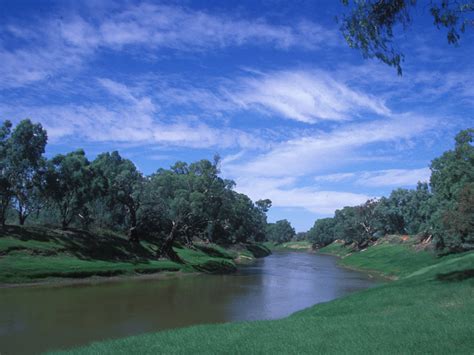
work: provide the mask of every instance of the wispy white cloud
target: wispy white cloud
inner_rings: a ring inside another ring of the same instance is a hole
[[[275,25],[262,18],[245,19],[225,14],[200,11],[181,6],[168,6],[146,3],[137,5],[130,5],[117,11],[112,9],[105,17],[101,11],[100,16],[84,18],[77,14],[66,16],[59,21],[56,17],[36,19],[32,18],[24,19],[22,24],[6,24],[0,27],[0,72],[2,79],[0,87],[19,87],[60,74],[70,74],[81,67],[87,60],[92,60],[95,54],[102,49],[121,51],[128,48],[140,48],[140,57],[155,56],[160,49],[170,49],[183,52],[218,50],[225,47],[249,45],[256,46],[265,45],[284,50],[297,47],[311,50],[337,43],[337,34],[311,22],[301,21],[284,25]],[[10,48],[2,39],[8,37],[21,39],[14,48]]]
[[[171,121],[161,119],[156,115],[152,115],[136,106],[126,107],[113,107],[96,104],[92,105],[52,105],[13,107],[0,104],[0,111],[3,117],[7,117],[15,121],[28,117],[35,121],[42,123],[47,130],[51,143],[58,143],[63,139],[74,140],[79,139],[88,142],[120,142],[141,145],[153,143],[184,147],[207,148],[214,147],[229,148],[233,147],[248,148],[256,148],[264,146],[264,142],[258,137],[250,133],[237,129],[224,127],[216,128],[204,124],[175,120]]]
[[[314,213],[326,215],[332,214],[335,210],[348,205],[355,205],[363,203],[370,198],[368,195],[342,191],[320,190],[314,187],[294,187],[296,180],[290,177],[284,178],[272,178],[257,177],[253,178],[243,178],[237,180],[237,190],[246,194],[255,200],[263,198],[271,198],[273,207],[296,207],[303,208]]]
[[[369,171],[359,171],[347,173],[341,173],[321,175],[314,177],[314,180],[319,183],[329,182],[327,183],[349,182],[353,184],[370,187],[383,187],[388,186],[392,187],[415,186],[419,181],[424,182],[430,181],[429,180],[431,173],[429,168],[420,168],[418,169],[392,169]]]
[[[327,45],[335,42],[337,37],[334,32],[329,31],[314,23],[307,21],[302,21],[288,25],[274,25],[269,23],[264,19],[243,19],[233,16],[205,12],[177,6],[167,6],[144,3],[130,8],[107,19],[100,24],[99,31],[103,43],[109,46],[119,46],[143,44],[149,46],[173,48],[186,51],[199,49],[216,48],[249,44],[270,44],[278,48],[302,47],[313,49],[323,44]]]
[[[86,57],[92,53],[89,47],[83,46],[77,46],[65,40],[61,37],[60,32],[55,23],[43,23],[37,26],[37,31],[31,31],[17,27],[9,26],[5,28],[0,27],[0,71],[0,89],[25,86],[35,82],[50,79],[52,75],[56,75],[67,72],[69,76],[80,69]],[[2,42],[2,35],[8,32],[23,40],[27,44],[21,45],[17,45],[12,48],[7,48],[6,43]],[[28,38],[22,38],[23,35]]]
[[[346,181],[352,179],[357,174],[353,173],[334,173],[336,174],[332,174],[320,175],[313,178],[317,182],[337,182]]]
[[[381,119],[367,123],[349,124],[339,127],[328,133],[320,133],[286,141],[279,144],[269,151],[254,158],[240,163],[233,163],[227,167],[231,173],[238,172],[245,175],[274,177],[291,176],[301,176],[333,168],[352,161],[360,157],[359,149],[374,143],[397,143],[417,136],[421,133],[436,127],[437,122],[435,118],[427,118],[409,115],[403,115],[388,119]]]
[[[429,168],[421,168],[419,169],[392,169],[376,171],[369,171],[360,173],[356,183],[361,185],[374,187],[389,186],[414,186],[418,181],[425,182],[429,181],[431,173]]]
[[[216,147],[227,148],[232,147],[249,148],[264,147],[265,144],[261,138],[244,131],[228,127],[215,128],[201,122],[177,117],[166,118],[150,97],[136,95],[131,88],[121,83],[101,77],[98,81],[107,93],[118,99],[117,101],[109,101],[105,104],[96,103],[86,104],[44,105],[0,105],[0,115],[17,121],[26,117],[43,123],[53,143],[67,137],[75,139],[80,138],[87,141],[98,142],[122,142],[134,144],[141,144],[156,143],[187,147]]]
[[[240,82],[240,87],[230,94],[232,100],[243,108],[256,107],[277,114],[286,118],[308,123],[312,123],[322,120],[332,120],[336,121],[347,120],[364,112],[369,112],[381,115],[389,115],[390,111],[382,100],[353,89],[341,81],[336,80],[328,73],[321,70],[284,70],[242,78]]]
[[[474,92],[472,81],[474,74],[472,68],[449,68],[442,70],[405,67],[403,77],[393,75],[393,69],[381,63],[371,61],[360,65],[353,65],[345,63],[332,73],[337,80],[343,80],[349,85],[365,92],[377,91],[379,97],[387,101],[398,100],[405,103],[427,104],[431,106],[433,102],[437,102],[437,109],[452,104],[458,104],[462,102],[474,104]]]

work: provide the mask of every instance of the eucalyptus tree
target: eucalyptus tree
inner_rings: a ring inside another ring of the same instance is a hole
[[[416,189],[397,189],[392,191],[389,197],[385,197],[381,198],[376,208],[377,216],[377,228],[383,234],[416,234],[425,231],[429,229],[429,220],[432,213],[431,194],[428,184],[419,182]]]
[[[222,212],[226,210],[224,207],[226,191],[229,187],[229,182],[222,179],[218,176],[217,160],[213,163],[205,159],[189,165],[183,162],[178,162],[168,170],[161,169],[151,176],[146,186],[145,199],[142,214],[143,223],[162,232],[162,244],[159,254],[170,258],[179,262],[179,258],[173,250],[174,241],[181,240],[189,244],[194,236],[213,240],[216,228],[221,222]]]
[[[157,238],[161,238],[161,247],[158,254],[179,262],[179,258],[173,249],[173,244],[178,241],[188,244],[192,244],[192,239],[196,238],[222,244],[243,243],[252,240],[263,240],[265,236],[265,222],[264,213],[246,196],[233,191],[235,183],[230,180],[222,179],[219,175],[219,158],[213,161],[203,160],[190,164],[178,162],[169,169],[160,169],[149,178],[146,185],[143,204],[140,213],[141,225]]]
[[[398,75],[402,74],[401,64],[405,56],[394,44],[394,31],[399,30],[405,30],[411,22],[411,14],[418,2],[413,0],[342,0],[343,4],[349,9],[349,13],[344,15],[341,22],[341,30],[349,46],[360,50],[365,58],[376,58],[390,66],[396,67]],[[461,37],[467,28],[474,27],[474,0],[461,0],[457,1],[443,0],[433,0],[426,6],[422,4],[423,10],[429,9],[434,25],[438,28],[445,28],[447,32],[447,40],[449,44],[457,45]]]
[[[127,213],[129,221],[129,238],[131,242],[139,242],[137,227],[138,220],[137,215],[141,203],[144,187],[145,179],[142,174],[130,160],[122,158],[118,152],[116,152],[100,154],[91,164],[91,168],[94,173],[94,187],[101,192],[102,196],[110,210],[113,210],[118,204],[124,207]]]
[[[196,229],[197,225],[206,222],[200,219],[202,211],[204,207],[204,199],[201,192],[194,191],[195,178],[189,174],[188,165],[183,165],[178,169],[173,169],[169,170],[161,169],[151,176],[146,186],[146,191],[142,214],[144,223],[150,228],[163,232],[155,235],[162,238],[161,248],[158,252],[159,256],[165,256],[180,263],[180,259],[173,249],[174,242],[180,238],[187,239],[192,233],[191,231]]]
[[[278,244],[284,243],[290,241],[294,238],[296,234],[294,229],[289,221],[285,219],[283,219],[267,225],[267,239],[274,242]]]
[[[8,177],[13,195],[13,207],[17,210],[19,224],[23,225],[27,217],[33,212],[40,209],[43,204],[41,197],[41,193],[43,182],[45,161],[43,155],[47,141],[47,133],[42,127],[40,123],[33,124],[29,119],[20,122],[13,130],[7,144],[7,165]]]
[[[313,226],[307,233],[307,238],[312,242],[315,247],[323,247],[333,242],[336,238],[334,229],[336,220],[333,218],[322,218],[317,220],[316,220]]]
[[[444,153],[439,157],[433,160],[430,167],[432,172],[430,182],[433,195],[433,203],[436,209],[431,222],[433,226],[435,238],[440,249],[446,249],[450,251],[458,251],[474,249],[474,223],[473,208],[468,205],[472,198],[474,179],[474,129],[467,129],[458,133],[455,139],[455,148]]]
[[[64,155],[60,154],[48,161],[45,176],[45,195],[52,203],[56,208],[59,213],[61,225],[63,229],[67,228],[74,219],[80,216],[81,212],[85,207],[87,202],[94,197],[92,191],[93,172],[83,150],[81,149]]]
[[[263,209],[252,202],[250,198],[244,194],[233,191],[231,211],[229,217],[229,241],[232,243],[237,243],[260,242],[265,240],[267,236],[266,225],[266,216]],[[270,203],[267,204],[268,208],[271,204],[271,200],[266,200]]]
[[[334,218],[335,220],[334,233],[337,239],[342,239],[349,243],[355,243],[359,246],[363,246],[367,241],[367,230],[363,227],[362,222],[360,218],[361,214],[356,207],[351,207],[347,206],[339,210],[336,210]]]

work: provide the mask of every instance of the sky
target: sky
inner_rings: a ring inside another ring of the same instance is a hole
[[[459,130],[474,126],[474,40],[474,31],[467,31],[457,46],[447,45],[446,32],[433,26],[426,4],[421,0],[413,12],[413,21],[406,31],[396,31],[396,44],[405,54],[402,77],[397,76],[395,69],[373,60],[363,58],[360,52],[347,46],[334,19],[345,11],[339,1],[289,1],[273,0],[251,1],[52,1],[0,0],[0,121],[11,120],[14,124],[26,118],[42,124],[48,131],[47,157],[83,148],[90,159],[103,152],[117,150],[146,174],[171,166],[177,160],[189,162],[221,156],[221,175],[236,182],[236,189],[254,199],[269,198],[274,203],[268,215],[271,221],[287,218],[299,232],[309,229],[316,219],[330,216],[342,206],[361,204],[370,198],[385,196],[397,187],[414,188],[418,181],[428,181],[430,161],[452,147],[454,136]]]

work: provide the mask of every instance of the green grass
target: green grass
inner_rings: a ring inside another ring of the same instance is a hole
[[[33,252],[37,252],[39,253],[47,251],[56,252],[60,248],[57,243],[51,242],[44,242],[33,240],[20,240],[15,238],[9,237],[0,238],[0,255],[9,253],[14,250],[19,250],[28,249]]]
[[[246,250],[250,252],[255,258],[260,258],[265,257],[271,254],[271,251],[265,244],[261,243],[248,243],[244,245],[246,249]]]
[[[13,284],[11,283],[33,282],[48,278],[82,278],[94,276],[109,276],[126,275],[158,272],[163,271],[176,271],[181,270],[182,266],[173,262],[166,260],[159,260],[139,263],[113,262],[97,260],[83,260],[68,256],[63,255],[59,256],[36,256],[21,254],[18,253],[0,257],[0,283]]]
[[[410,239],[404,242],[397,242],[395,238],[388,237],[383,239],[378,243],[362,251],[355,252],[348,246],[344,246],[344,244],[339,242],[335,242],[319,250],[322,253],[336,255],[341,257],[339,264],[353,269],[375,271],[385,276],[394,278],[403,277],[421,268],[436,264],[441,260],[432,251],[426,250],[417,250],[414,244],[414,240]],[[452,256],[447,256],[448,259]]]
[[[312,243],[308,241],[292,241],[290,242],[286,242],[281,244],[277,244],[273,242],[267,242],[263,244],[268,247],[270,250],[277,251],[307,251],[312,250]]]
[[[203,250],[177,249],[178,253],[184,261],[184,265],[165,260],[157,260],[156,253],[160,246],[149,241],[143,241],[139,244],[131,243],[123,236],[109,231],[100,231],[90,232],[79,230],[65,230],[51,228],[30,226],[26,227],[8,226],[0,232],[0,284],[10,284],[36,282],[43,280],[54,281],[60,278],[83,278],[93,276],[105,276],[128,275],[166,271],[199,271],[211,273],[226,272],[234,272],[236,267],[232,259],[237,257],[238,253],[234,251],[229,251],[215,244],[208,244]]]
[[[226,249],[216,244],[212,243],[204,244],[206,243],[194,243],[194,245],[197,249],[201,250],[207,254],[211,256],[223,258],[228,259],[234,259],[238,256],[237,252],[232,250]]]
[[[204,325],[96,343],[67,352],[71,354],[124,354],[129,353],[152,354],[255,354],[341,353],[346,354],[377,354],[412,353],[441,354],[446,353],[471,354],[474,347],[474,323],[471,318],[474,313],[474,252],[441,259],[434,259],[436,263],[425,267],[399,280],[347,296],[341,299],[312,307],[280,320],[234,323],[219,325]],[[403,266],[403,272],[409,269]]]
[[[352,253],[350,249],[344,246],[344,243],[340,242],[334,242],[318,250],[322,253],[334,255],[342,257],[348,255],[346,254]]]
[[[438,261],[436,257],[432,252],[426,251],[417,251],[409,246],[397,244],[384,244],[386,243],[371,247],[364,251],[354,253],[340,260],[340,264],[362,270],[374,270],[380,272],[385,275],[393,277],[402,277],[414,272],[423,267],[436,264]]]
[[[230,273],[236,271],[236,266],[232,259],[233,258],[215,257],[210,255],[201,250],[194,250],[186,248],[179,248],[175,247],[174,249],[180,258],[184,261],[186,265],[192,269],[209,273]]]

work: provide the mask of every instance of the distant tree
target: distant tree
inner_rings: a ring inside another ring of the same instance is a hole
[[[297,241],[303,241],[308,239],[308,233],[306,232],[300,232],[296,233],[296,234],[294,238]]]
[[[61,221],[61,225],[63,229],[67,228],[74,218],[78,216],[85,206],[87,202],[93,198],[91,189],[93,177],[93,173],[83,150],[78,150],[64,155],[60,154],[48,161],[47,168],[45,176],[46,180],[45,187],[45,195],[53,204],[58,210]]]
[[[267,229],[267,237],[269,240],[279,244],[291,241],[296,235],[295,231],[288,220],[284,219],[285,220],[280,220],[273,223],[268,224]]]
[[[355,207],[356,217],[357,222],[361,227],[361,232],[358,236],[357,241],[359,245],[367,241],[370,241],[376,238],[376,233],[377,229],[376,226],[376,222],[379,217],[377,215],[377,210],[378,200],[374,199],[369,199],[363,204]]]
[[[272,205],[272,201],[269,199],[262,199],[257,201],[256,200],[255,204],[258,209],[264,213],[268,212]]]
[[[340,239],[345,240],[348,244],[359,240],[362,233],[360,224],[358,222],[356,212],[354,207],[347,206],[337,211],[336,209],[334,219],[335,219],[334,232],[336,239]]]
[[[391,192],[390,196],[381,198],[376,208],[377,222],[377,229],[382,235],[387,234],[417,234],[429,228],[428,224],[432,214],[431,201],[432,194],[429,190],[428,184],[419,182],[415,190],[401,189],[397,189]]]
[[[12,191],[14,200],[13,206],[16,210],[18,215],[19,224],[23,225],[26,219],[31,213],[40,209],[43,203],[40,196],[43,184],[44,170],[45,161],[43,155],[47,141],[47,133],[39,123],[34,124],[28,119],[22,121],[14,128],[8,141],[7,153],[8,177]]]
[[[378,219],[377,210],[378,201],[374,199],[370,199],[361,205],[352,207],[348,206],[340,210],[336,210],[334,220],[334,233],[335,239],[342,239],[349,243],[355,243],[359,249],[367,246],[369,242],[373,241],[378,237],[377,228]]]
[[[335,232],[334,227],[335,229],[336,219],[334,218],[323,218],[315,221],[313,227],[308,231],[307,235],[308,239],[312,242],[315,248],[320,248],[325,246],[331,243],[336,239]]]
[[[349,8],[349,14],[342,17],[341,30],[349,46],[360,50],[365,58],[376,58],[387,64],[396,68],[398,75],[402,74],[401,63],[405,56],[393,45],[394,29],[399,25],[403,30],[411,23],[410,13],[417,4],[417,0],[342,0],[343,4]],[[469,26],[474,26],[474,0],[457,1],[445,0],[433,0],[427,5],[433,18],[434,24],[438,29],[442,27],[447,28],[447,41],[451,44],[457,44],[461,36]]]
[[[266,239],[266,228],[267,224],[266,219],[266,214],[262,208],[255,205],[249,197],[243,194],[232,191],[233,199],[231,208],[231,212],[229,215],[228,233],[229,239],[232,243],[245,243],[254,241],[261,242]]]

